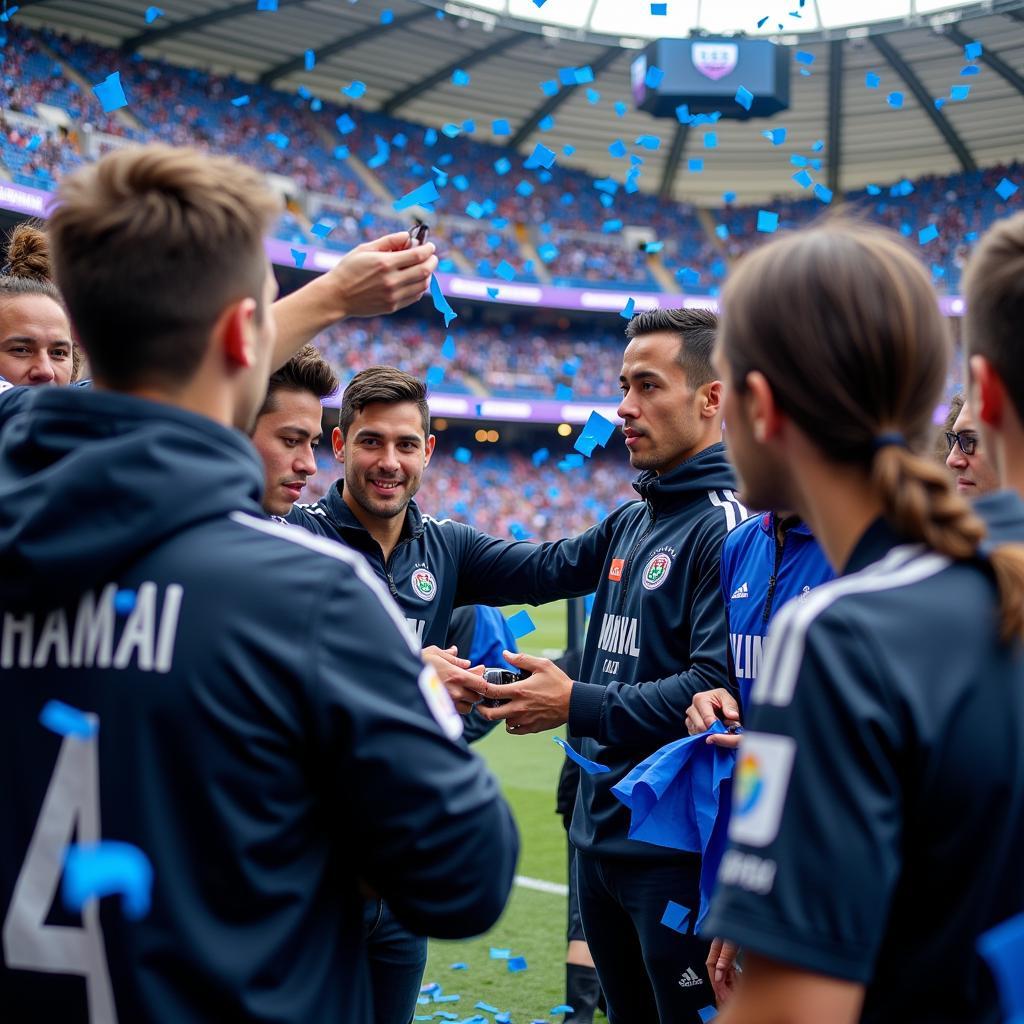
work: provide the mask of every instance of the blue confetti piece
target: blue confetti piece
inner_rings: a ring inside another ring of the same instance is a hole
[[[525,180],[520,180],[515,188],[516,193],[525,198],[533,194],[535,190],[533,184]]]
[[[115,71],[100,83],[95,84],[91,87],[104,112],[108,113],[126,106],[128,102],[122,85],[120,71]]]
[[[824,150],[825,144],[823,140],[819,139],[814,142],[811,148],[813,152],[820,152]]]
[[[273,12],[278,10],[278,0],[257,0],[257,11],[262,11]]]
[[[504,1011],[495,1015],[495,1024],[512,1024],[511,1011]]]
[[[465,209],[466,214],[471,217],[478,220],[486,215],[486,210],[481,204],[474,200],[469,202]]]
[[[716,1006],[710,1005],[699,1010],[698,1014],[703,1024],[708,1024],[708,1022],[716,1018],[718,1014]]]
[[[675,114],[678,121],[682,124],[690,124],[692,119],[687,104],[681,104],[675,108]]]
[[[771,142],[773,146],[777,146],[781,144],[785,141],[787,133],[786,128],[782,127],[780,128],[764,130],[761,134]]]
[[[609,145],[608,150],[610,155],[614,158],[621,158],[626,156],[627,150],[625,145],[621,139],[618,139]]]
[[[90,716],[79,710],[58,700],[49,700],[40,711],[39,721],[44,727],[61,736],[71,735],[81,739],[87,739],[95,735],[98,729],[98,721],[95,716]]]
[[[347,159],[350,155],[350,151],[347,146],[339,145],[334,148],[333,155],[335,159]]]
[[[513,635],[517,640],[535,631],[536,627],[528,612],[524,608],[510,617],[506,619],[507,624]]]
[[[540,466],[550,458],[550,451],[546,448],[542,448],[537,450],[531,455],[531,460],[535,468]]]
[[[319,97],[314,97],[310,104],[310,109],[314,112],[319,112],[322,108],[322,102]]]
[[[960,74],[963,77],[975,76],[980,74],[980,69],[977,65],[969,64],[961,69]]]
[[[471,80],[470,74],[466,71],[462,69],[457,69],[452,73],[451,80],[452,84],[458,87],[465,87],[469,85]]]
[[[704,148],[709,149],[717,148],[718,142],[717,133],[712,131],[704,133],[703,141]]]
[[[553,741],[561,747],[568,758],[580,766],[583,770],[592,775],[606,773],[612,770],[611,768],[593,761],[585,757],[572,748],[562,737],[554,736]],[[553,1010],[552,1013],[564,1011]]]
[[[645,84],[647,88],[656,89],[661,83],[664,77],[664,71],[656,66],[652,65],[647,68],[645,80]]]
[[[689,173],[702,173],[704,169],[704,162],[703,158],[693,157],[688,159],[687,164]]]
[[[516,523],[509,523],[509,531],[515,540],[522,541],[529,539],[532,535],[522,524]]]
[[[655,253],[660,252],[663,248],[665,244],[661,241],[656,241],[652,242],[648,242],[644,243],[644,251],[648,253]]]
[[[311,233],[325,240],[335,228],[335,225],[322,222],[318,222],[310,228]]]
[[[872,72],[868,72],[865,76],[865,87],[871,89],[877,89],[880,85],[881,80],[879,74]]]
[[[775,212],[764,210],[759,210],[757,216],[757,231],[765,233],[771,233],[776,231],[778,227],[779,215]]]
[[[127,615],[133,610],[136,604],[137,597],[135,591],[128,589],[121,589],[116,592],[114,602],[115,611],[121,615]]]
[[[511,163],[507,158],[502,157],[495,161],[493,166],[497,174],[504,175],[508,173],[511,169]]]
[[[468,464],[472,458],[472,454],[466,447],[458,447],[453,454],[453,459],[461,464]]]
[[[584,433],[595,438],[598,444],[604,446],[612,436],[617,426],[595,410],[590,415],[584,427]]]
[[[736,102],[747,111],[750,111],[754,96],[748,89],[741,85],[737,89],[734,97]]]
[[[584,433],[577,438],[574,444],[574,449],[587,458],[591,457],[594,449],[597,445],[597,440]]]
[[[469,969],[467,964],[464,962],[458,962],[450,965],[449,968],[451,970],[455,970],[464,971]]]
[[[153,873],[151,862],[138,847],[122,842],[102,841],[93,845],[69,845],[65,861],[62,894],[64,905],[70,911],[80,911],[88,900],[120,893],[123,914],[130,919],[139,920],[149,913]]]
[[[510,958],[507,963],[507,968],[510,973],[519,973],[528,970],[528,965],[525,957],[519,956]],[[498,1019],[496,1016],[496,1022]]]
[[[271,132],[266,135],[266,140],[281,150],[288,148],[289,144],[289,137],[279,132]]]
[[[937,226],[933,224],[929,224],[918,232],[918,240],[920,245],[926,245],[933,241],[939,237],[939,232]]]
[[[492,300],[497,298],[499,294],[499,289],[496,287],[487,287],[486,291],[488,295]]]
[[[394,12],[390,9],[385,9],[381,11],[380,18],[380,24],[385,25],[389,25],[393,23],[394,19]]]
[[[575,1012],[573,1007],[567,1004],[561,1004],[550,1009],[550,1015],[555,1015],[572,1014]]]
[[[665,926],[681,934],[686,934],[691,912],[690,909],[672,901],[668,901],[660,923]]]
[[[498,1008],[482,1001],[479,1001],[475,1004],[474,1009],[479,1009],[492,1014],[500,1012]]]
[[[642,135],[635,140],[635,144],[647,150],[655,151],[659,149],[661,144],[661,139],[653,135]]]
[[[614,110],[617,116],[620,118],[624,117],[628,109],[626,103],[619,101],[614,104]]]
[[[316,58],[315,51],[311,49],[307,49],[304,53],[304,66],[306,71],[310,71],[314,69],[316,64]]]
[[[311,98],[312,94],[308,88],[304,85],[300,85],[297,89],[297,94],[302,98],[307,100]]]
[[[760,29],[768,22],[770,16],[765,16],[758,20],[757,24],[757,28]]]
[[[427,205],[437,201],[440,197],[435,184],[433,180],[429,180],[411,191],[393,203],[393,208],[398,212],[414,206]]]
[[[801,51],[797,50],[795,54],[795,60],[800,63],[807,65],[813,64],[816,58],[815,54],[805,51]]]
[[[366,93],[366,85],[361,81],[355,80],[348,85],[340,90],[343,94],[353,99],[359,99]]]
[[[729,230],[726,224],[718,224],[715,229],[715,235],[722,240],[728,239],[729,235]]]
[[[430,292],[435,309],[443,315],[446,329],[458,315],[450,306],[441,289],[441,287],[436,277],[432,275],[430,285]]]
[[[235,98],[230,101],[233,106],[240,107],[250,104],[250,96],[246,94]]]
[[[970,91],[970,86],[957,85],[952,87],[950,93],[950,98],[957,103],[967,99]]]
[[[432,365],[427,370],[425,376],[425,382],[429,388],[437,387],[443,382],[445,374],[444,366]]]
[[[511,950],[509,949],[490,947],[489,954],[490,959],[501,960],[507,960],[511,955]]]
[[[692,268],[687,266],[677,270],[675,276],[683,285],[694,286],[700,283],[701,274]]]
[[[496,275],[504,280],[511,282],[515,277],[515,270],[506,260],[502,260],[495,269]]]
[[[825,186],[819,183],[814,185],[814,195],[824,204],[831,204],[833,197],[833,192]]]
[[[667,3],[652,3],[650,5],[650,12],[652,16],[667,16]]]
[[[509,121],[506,119],[497,119],[492,122],[492,133],[496,136],[502,137],[511,135],[511,129]]]
[[[733,203],[736,201],[737,195],[734,191],[728,191],[722,194],[723,202],[728,205]]]
[[[805,169],[800,171],[799,171],[792,176],[793,180],[803,188],[810,188],[812,184],[812,178],[808,171]]]
[[[447,335],[441,349],[441,353],[442,357],[450,360],[454,358],[456,354],[456,344],[454,339],[451,335]]]
[[[1024,1017],[1024,914],[1020,914],[1002,923],[979,937],[977,944],[978,951],[988,964],[996,980],[1004,1013],[1008,1024],[1018,1024]]]
[[[345,135],[350,133],[355,130],[356,125],[353,119],[347,113],[343,113],[335,121],[336,126],[340,134]]]
[[[604,221],[602,225],[602,233],[613,233],[621,231],[623,226],[623,223],[621,219],[610,219]]]
[[[889,106],[895,109],[899,109],[903,107],[904,101],[904,97],[902,93],[898,91],[893,91],[887,95],[887,102]]]
[[[965,60],[974,61],[981,57],[983,52],[983,47],[981,42],[977,41],[972,41],[964,46],[964,50]]]
[[[538,83],[538,87],[545,96],[550,97],[556,96],[560,89],[559,83],[555,80],[549,80]]]
[[[302,268],[305,262],[307,256],[306,252],[292,248],[290,252],[293,259],[294,263],[297,268]]]
[[[549,263],[556,259],[559,254],[559,250],[557,246],[549,242],[538,246],[537,250],[538,254],[543,262]]]
[[[573,392],[572,388],[564,384],[558,383],[560,384],[556,384],[555,393],[556,399],[560,401],[571,401],[573,398]]]
[[[1017,192],[1019,187],[1007,178],[1005,176],[994,189],[1003,201],[1007,201]]]
[[[550,168],[556,161],[556,153],[542,144],[537,143],[530,157],[524,162],[524,167],[531,169],[539,167],[546,168]]]
[[[158,19],[163,16],[164,12],[159,8],[154,6],[147,7],[145,14],[145,23],[148,25],[153,24]]]

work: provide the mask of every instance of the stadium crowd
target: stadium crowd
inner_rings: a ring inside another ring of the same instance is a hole
[[[771,237],[756,230],[758,207],[737,205],[733,199],[714,212],[720,237],[709,238],[690,204],[666,202],[613,179],[595,179],[573,168],[518,168],[501,147],[473,139],[474,125],[456,125],[449,134],[374,112],[343,107],[308,94],[290,95],[259,85],[133,56],[125,68],[120,53],[49,31],[35,32],[10,24],[0,94],[6,109],[32,115],[38,102],[65,109],[75,126],[71,131],[3,124],[0,159],[17,182],[52,191],[61,175],[83,162],[83,129],[131,140],[156,139],[239,155],[253,165],[291,180],[311,205],[301,219],[293,215],[279,224],[275,235],[296,245],[322,244],[339,252],[392,229],[397,219],[347,163],[355,153],[394,196],[403,195],[433,175],[439,186],[437,235],[465,258],[464,266],[449,257],[442,270],[468,270],[482,277],[499,279],[498,266],[505,262],[523,282],[552,278],[555,284],[659,290],[648,261],[661,261],[686,293],[718,294],[728,262]],[[939,235],[921,247],[939,291],[956,292],[966,257],[979,236],[996,219],[1022,207],[1024,190],[1004,199],[993,191],[1002,177],[1020,178],[1019,163],[975,172],[884,184],[846,193],[845,200],[869,218],[913,238],[934,223]],[[131,95],[130,116],[110,115],[65,72],[65,65],[90,82],[121,69]],[[784,230],[808,225],[826,209],[817,199],[779,199],[770,204]],[[625,205],[630,213],[624,222],[654,230],[656,243],[651,256],[625,243],[616,224]],[[541,266],[523,254],[514,226],[533,231]],[[309,233],[321,212],[331,234]],[[604,236],[591,234],[601,224],[612,225]],[[479,228],[466,227],[467,216],[480,222]]]

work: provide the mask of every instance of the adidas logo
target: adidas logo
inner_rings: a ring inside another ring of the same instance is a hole
[[[703,979],[690,967],[680,978],[678,983],[680,987],[694,987],[704,984]]]
[[[743,582],[732,594],[732,599],[749,598],[749,591],[747,582]]]

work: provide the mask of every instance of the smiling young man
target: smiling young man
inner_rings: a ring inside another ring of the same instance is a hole
[[[322,400],[335,392],[339,385],[338,377],[314,346],[307,345],[269,378],[267,396],[259,413],[251,439],[264,464],[265,478],[263,508],[271,516],[282,518],[289,513],[309,478],[317,472],[315,451],[322,437]]]

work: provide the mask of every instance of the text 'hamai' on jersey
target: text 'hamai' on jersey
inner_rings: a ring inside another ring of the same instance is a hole
[[[183,589],[178,583],[159,586],[153,582],[144,582],[134,591],[118,590],[117,584],[109,583],[101,591],[89,590],[82,595],[75,610],[60,608],[44,613],[25,613],[5,612],[0,620],[0,668],[102,668],[125,669],[132,665],[140,671],[168,672],[172,667]]]

